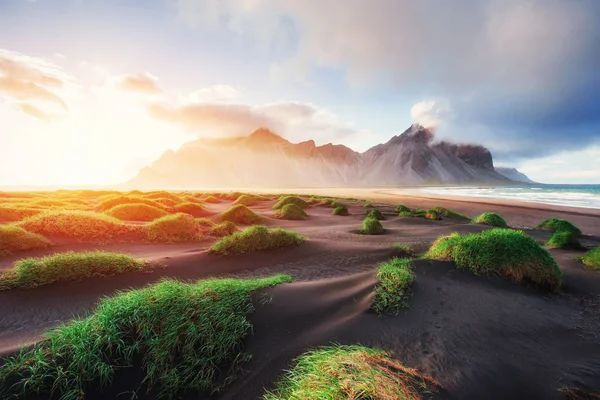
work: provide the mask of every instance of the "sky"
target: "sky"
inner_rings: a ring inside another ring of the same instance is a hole
[[[360,152],[385,141],[416,123],[435,128],[436,138],[462,143],[478,143],[491,149],[496,165],[516,167],[535,181],[550,183],[600,183],[600,23],[600,0],[373,0],[55,0],[0,0],[0,186],[31,185],[99,185],[125,182],[167,150],[199,137],[241,136],[264,125],[293,142],[314,139],[317,144],[340,143]]]

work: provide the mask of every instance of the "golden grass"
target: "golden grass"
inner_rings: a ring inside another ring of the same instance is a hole
[[[203,238],[202,234],[201,227],[193,216],[185,213],[177,213],[160,218],[145,226],[145,233],[147,240],[155,242],[181,242],[201,240]]]
[[[161,208],[154,207],[149,205],[138,203],[134,203],[132,204],[122,204],[114,207],[106,211],[105,214],[116,218],[122,221],[143,221],[147,222],[152,221],[169,214]]]
[[[25,218],[33,216],[44,212],[44,210],[36,208],[23,207],[19,206],[18,207],[6,205],[0,205],[0,221],[9,222],[19,221]]]
[[[0,225],[0,256],[2,256],[20,251],[44,248],[48,247],[51,245],[50,241],[43,236],[28,231],[20,227],[13,225]]]

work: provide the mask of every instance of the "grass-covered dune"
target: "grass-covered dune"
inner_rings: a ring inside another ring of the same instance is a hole
[[[194,202],[185,202],[174,205],[174,209],[176,213],[177,212],[189,214],[195,217],[200,217],[206,215],[206,211],[205,207],[201,204]]]
[[[374,299],[370,309],[379,314],[396,313],[402,308],[407,307],[407,301],[410,296],[410,291],[414,278],[410,259],[392,258],[378,266],[376,276],[378,282],[375,287],[374,294]]]
[[[564,231],[560,230],[554,232],[546,243],[546,246],[554,248],[567,249],[576,249],[581,247],[578,236],[577,234],[571,231]]]
[[[449,209],[439,206],[432,209],[437,212],[440,216],[450,218],[467,220],[469,219],[468,217],[464,215]]]
[[[104,212],[106,214],[122,221],[141,221],[148,222],[169,214],[164,209],[141,203],[131,203],[129,204],[124,204],[118,205]]]
[[[10,205],[6,205],[2,204],[0,207],[0,221],[9,222],[13,222],[21,220],[44,212],[44,209],[26,207]]]
[[[125,241],[138,240],[143,237],[143,226],[137,225],[126,224],[116,218],[104,214],[86,211],[46,211],[46,212],[27,218],[20,222],[19,226],[31,232],[37,233],[49,237],[60,237],[69,238],[81,241],[107,241],[112,240]]]
[[[357,345],[350,346],[336,345],[318,348],[305,353],[296,359],[293,368],[282,377],[275,390],[266,393],[262,400],[319,400],[326,399],[337,400],[347,399],[394,400],[398,399],[409,400],[433,399],[438,385],[432,378],[421,375],[417,370],[407,368],[385,351]]]
[[[234,204],[242,204],[248,206],[254,205],[255,204],[257,199],[254,197],[250,195],[245,194],[241,194],[233,203]]]
[[[580,257],[578,257],[578,260],[582,262],[584,264],[593,268],[597,270],[600,270],[600,247],[597,247],[587,252],[587,253]]]
[[[441,220],[441,216],[436,210],[432,209],[431,210],[427,210],[425,213],[425,218],[431,220]]]
[[[177,194],[171,192],[163,191],[152,191],[154,192],[150,192],[144,193],[140,196],[147,199],[161,200],[159,199],[167,199],[172,201],[176,203],[179,203],[183,201],[182,197]]]
[[[237,225],[230,221],[226,221],[221,223],[212,225],[209,229],[209,236],[222,237],[228,236],[238,231]]]
[[[333,215],[344,216],[350,216],[349,211],[346,205],[342,204],[341,204],[337,206],[336,206],[332,212]]]
[[[221,214],[219,218],[222,222],[229,221],[238,224],[250,225],[258,223],[262,221],[263,217],[256,213],[246,206],[241,204],[239,204],[230,208]]]
[[[102,300],[93,314],[84,319],[71,322],[47,333],[47,339],[23,351],[0,367],[0,393],[7,398],[26,398],[30,397],[72,399],[82,399],[116,383],[130,392],[151,390],[161,399],[179,398],[186,392],[204,393],[203,399],[218,391],[235,377],[240,367],[252,357],[243,351],[243,341],[252,331],[252,326],[246,316],[254,310],[250,298],[255,291],[291,280],[286,274],[267,278],[243,280],[237,279],[220,279],[200,281],[194,284],[166,281],[142,289],[125,292]]]
[[[495,213],[489,212],[485,212],[480,215],[472,220],[471,222],[477,224],[482,224],[489,225],[494,227],[503,228],[508,228],[506,221],[499,215]]]
[[[299,197],[293,196],[284,196],[278,201],[273,205],[273,209],[280,209],[289,204],[293,204],[303,209],[307,209],[310,205],[304,200]]]
[[[16,252],[21,251],[37,249],[49,247],[52,243],[47,239],[41,235],[30,232],[20,227],[13,225],[0,225],[0,256],[2,256]]]
[[[564,231],[573,233],[577,237],[582,235],[581,230],[567,220],[555,218],[550,219],[546,220],[539,224],[535,229],[548,230],[554,232],[560,231]]]
[[[157,208],[165,209],[164,205],[153,200],[137,196],[112,195],[99,202],[96,206],[96,211],[106,211],[111,209],[117,206],[127,204],[143,204]]]
[[[281,208],[282,209],[277,210],[275,214],[278,218],[282,219],[291,220],[305,220],[308,216],[306,212],[300,207],[295,204],[287,204]]]
[[[224,237],[217,242],[209,249],[209,253],[221,254],[225,255],[230,254],[240,254],[258,251],[276,249],[295,246],[299,245],[306,241],[306,238],[293,231],[287,231],[279,228],[271,229],[264,226],[256,225],[246,228],[245,230],[236,232],[229,236]]]
[[[383,227],[377,218],[367,217],[363,221],[360,231],[361,234],[370,235],[376,235],[384,233],[384,229]]]
[[[367,218],[374,218],[378,220],[384,220],[385,218],[379,209],[370,209],[365,212]]]
[[[32,288],[57,282],[79,280],[88,278],[109,276],[125,272],[142,270],[148,263],[143,260],[137,259],[125,254],[99,251],[77,253],[73,252],[60,253],[40,258],[29,258],[18,261],[12,268],[0,274],[0,289],[23,288]]]
[[[533,239],[521,231],[506,229],[493,229],[478,233],[465,235],[460,235],[456,233],[438,238],[424,256],[426,258],[448,260],[453,260],[458,268],[469,270],[477,274],[494,274],[508,277],[517,282],[527,282],[539,287],[551,290],[556,290],[560,288],[562,281],[562,271],[550,254]]]
[[[210,195],[206,197],[202,200],[206,203],[219,203],[220,201],[217,197]]]
[[[185,213],[176,213],[159,218],[144,226],[144,232],[147,240],[154,242],[180,242],[193,241],[202,239],[201,226],[193,216]]]

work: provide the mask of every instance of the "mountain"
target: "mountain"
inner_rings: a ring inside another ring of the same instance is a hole
[[[514,168],[502,167],[496,167],[495,170],[502,175],[511,180],[517,182],[528,183],[532,184],[536,183],[526,176],[526,175]]]
[[[313,140],[294,144],[263,127],[248,136],[223,139],[199,139],[185,144],[176,151],[169,150],[150,166],[141,170],[135,178],[128,182],[128,186],[140,188],[161,188],[280,187],[310,187],[366,185],[370,186],[407,184],[478,183],[508,183],[508,179],[494,170],[492,155],[485,147],[472,145],[461,145],[445,142],[433,143],[433,133],[420,125],[413,125],[402,134],[394,137],[386,143],[378,145],[361,154],[345,146],[329,144],[317,147]]]

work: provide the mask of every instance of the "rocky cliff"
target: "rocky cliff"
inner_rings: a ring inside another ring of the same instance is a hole
[[[345,146],[329,144],[318,146],[311,140],[294,144],[266,129],[262,128],[246,137],[213,140],[199,139],[186,144],[176,151],[168,151],[150,166],[143,169],[128,185],[145,188],[253,187],[293,187],[306,186],[311,187],[364,185],[373,186],[384,185],[454,183],[507,183],[508,179],[495,171],[491,153],[482,146],[460,145],[446,142],[434,143],[432,132],[418,125],[413,125],[403,133],[362,153],[358,153]]]

